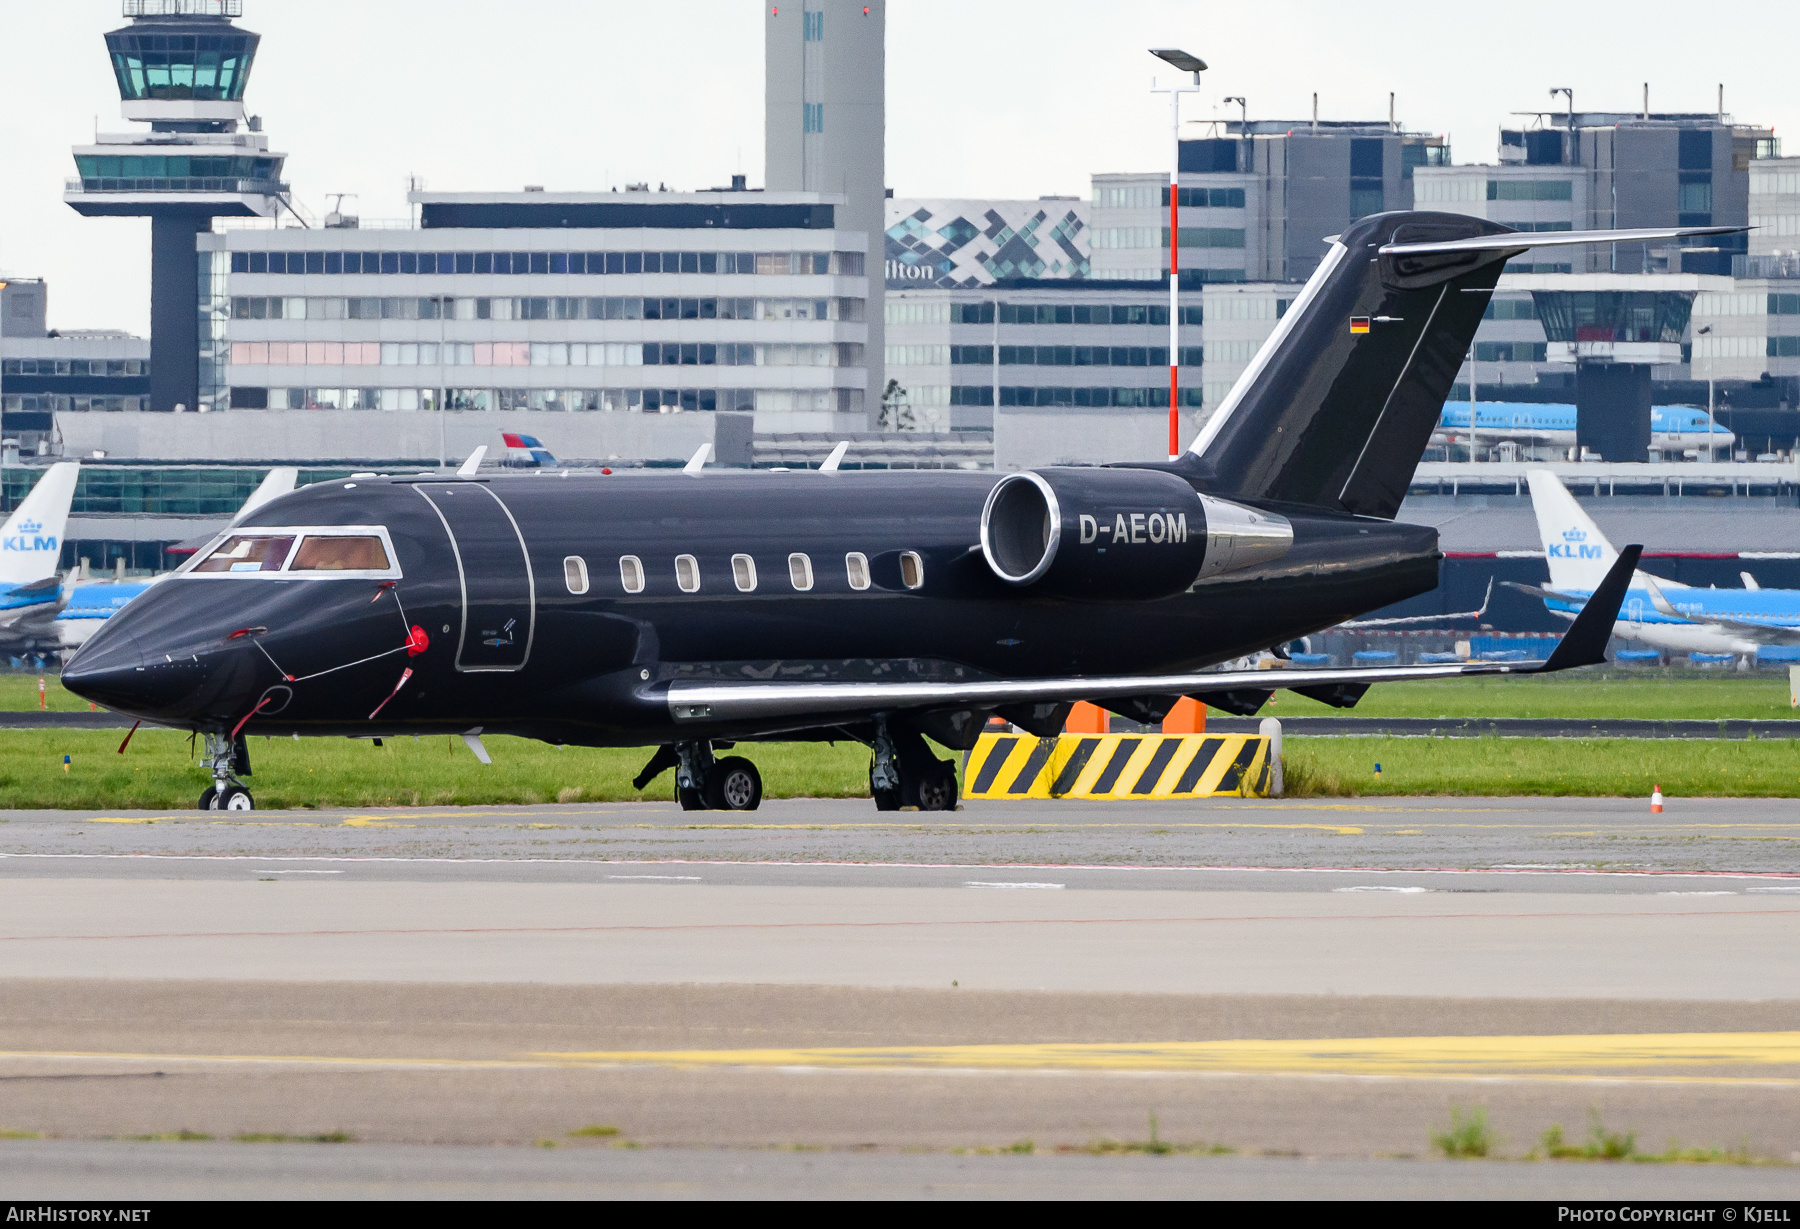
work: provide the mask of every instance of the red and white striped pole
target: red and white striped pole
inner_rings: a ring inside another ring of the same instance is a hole
[[[1200,91],[1200,74],[1206,67],[1204,62],[1182,50],[1152,50],[1152,54],[1179,69],[1193,73],[1193,86],[1173,84],[1165,89],[1153,84],[1153,92],[1166,92],[1170,94],[1171,156],[1169,183],[1169,402],[1169,460],[1177,460],[1182,451],[1179,405],[1180,325],[1179,281],[1179,208],[1180,138],[1179,99],[1182,93]]]
[[[1179,360],[1179,243],[1179,175],[1180,171],[1179,90],[1171,90],[1172,157],[1169,190],[1170,246],[1169,299],[1169,460],[1176,460],[1181,452],[1178,382]]]

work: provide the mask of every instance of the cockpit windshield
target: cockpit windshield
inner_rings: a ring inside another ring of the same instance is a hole
[[[228,538],[202,560],[194,570],[198,572],[219,573],[270,572],[280,571],[287,560],[296,539],[291,535],[277,536],[235,535]]]
[[[376,536],[333,536],[307,535],[294,556],[289,571],[385,571],[390,565],[382,540]]]
[[[266,530],[248,530],[226,536],[182,570],[191,575],[231,575],[398,578],[401,574],[385,527],[345,526],[341,527],[288,527]]]

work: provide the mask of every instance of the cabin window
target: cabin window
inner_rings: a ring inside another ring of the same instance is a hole
[[[869,588],[870,581],[868,560],[864,554],[857,552],[852,552],[846,555],[846,565],[849,584],[853,590],[861,591]]]
[[[923,560],[917,552],[907,551],[901,554],[900,559],[902,581],[906,588],[914,590],[921,588],[924,582]]]
[[[309,536],[304,538],[289,567],[289,571],[386,571],[390,566],[381,538],[374,536]]]
[[[639,557],[627,555],[620,558],[619,565],[622,585],[626,593],[634,594],[641,593],[645,587],[645,573]]]
[[[579,595],[588,592],[589,582],[585,561],[581,557],[569,556],[564,561],[565,582],[569,593]]]
[[[295,541],[294,535],[274,536],[236,535],[226,540],[195,567],[194,571],[205,573],[278,572],[285,562]]]
[[[749,554],[734,554],[731,561],[734,581],[738,590],[742,592],[753,592],[757,585],[757,577],[754,559]]]
[[[698,591],[700,587],[699,571],[695,557],[687,554],[676,556],[675,567],[678,586],[683,592],[690,593]]]
[[[791,584],[796,591],[809,591],[813,586],[813,572],[809,556],[803,553],[792,553],[788,558]]]

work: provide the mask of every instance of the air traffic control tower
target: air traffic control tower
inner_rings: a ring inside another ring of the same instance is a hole
[[[236,27],[229,19],[242,15],[242,0],[124,0],[123,12],[131,24],[104,35],[127,120],[149,124],[149,131],[98,135],[94,144],[74,148],[79,178],[68,181],[64,200],[84,216],[147,216],[152,219],[151,410],[199,409],[201,347],[202,277],[195,237],[210,230],[213,217],[272,217],[287,204],[288,187],[280,181],[285,155],[270,153],[258,119],[246,118],[242,98],[260,36]]]

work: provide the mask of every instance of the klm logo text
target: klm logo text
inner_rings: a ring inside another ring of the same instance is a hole
[[[28,552],[49,551],[59,551],[59,539],[53,535],[29,534],[21,533],[0,537],[0,550]]]

